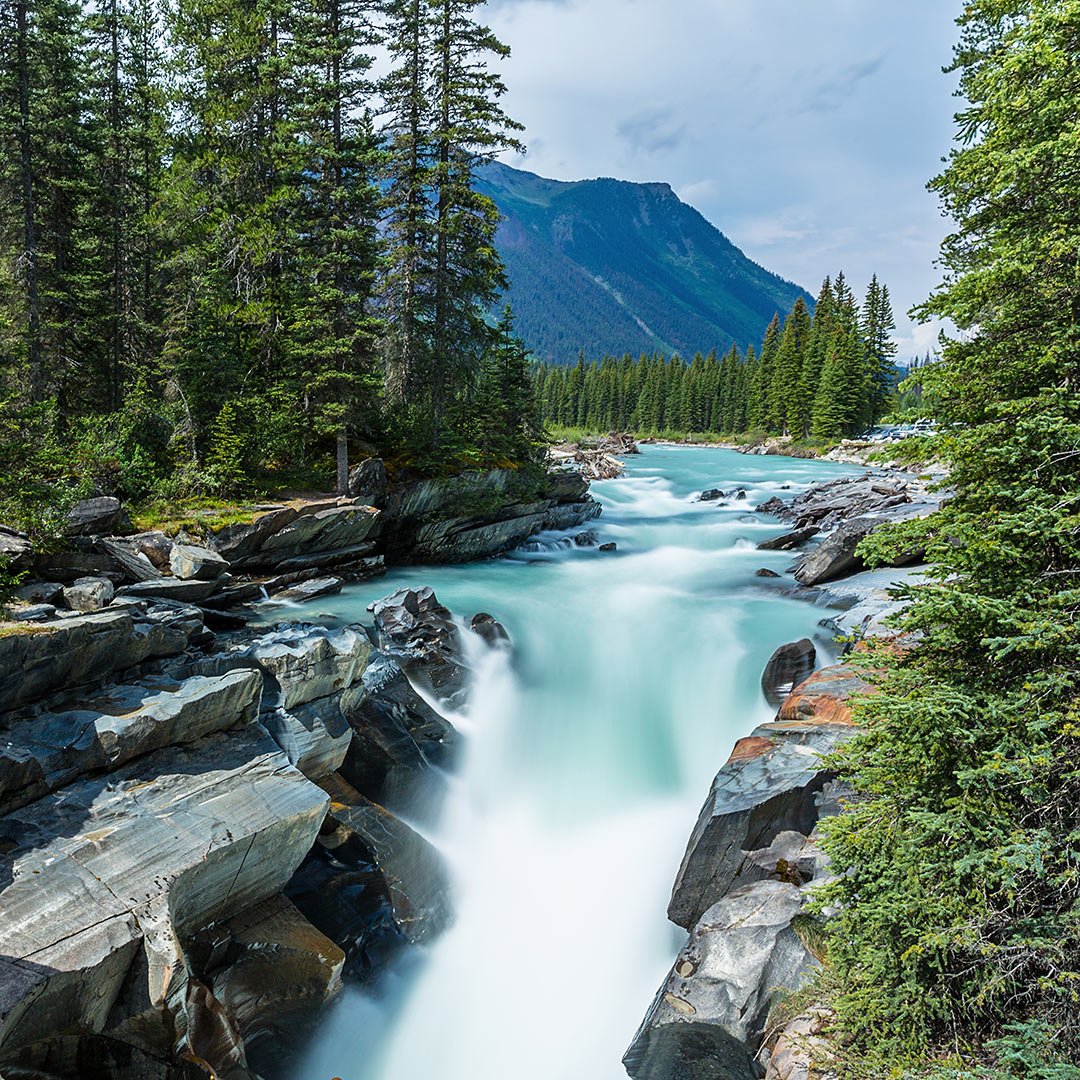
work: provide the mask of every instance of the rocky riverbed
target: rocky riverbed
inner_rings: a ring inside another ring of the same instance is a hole
[[[716,777],[692,833],[673,887],[668,916],[690,935],[646,1015],[623,1061],[633,1080],[793,1080],[826,1079],[828,1072],[827,1011],[814,1007],[787,1018],[780,1009],[785,1000],[808,985],[819,965],[820,916],[807,913],[808,896],[829,876],[828,861],[818,845],[818,822],[840,811],[845,792],[819,760],[853,734],[850,699],[873,691],[866,671],[846,662],[814,671],[815,645],[806,640],[780,645],[762,675],[766,698],[780,703],[776,717],[739,741]],[[944,497],[929,480],[889,469],[818,485],[792,499],[774,498],[756,508],[788,524],[789,530],[758,545],[764,551],[792,550],[793,594],[842,610],[821,621],[833,633],[854,638],[891,633],[886,621],[903,606],[891,593],[895,584],[919,579],[921,551],[908,553],[894,567],[868,572],[855,554],[859,542],[883,524],[933,514]],[[737,492],[706,491],[701,498],[722,503],[737,498]]]
[[[429,590],[402,590],[375,606],[372,625],[331,629],[301,624],[214,636],[197,607],[159,598],[123,598],[102,609],[0,634],[0,1071],[7,1076],[248,1078],[259,1054],[287,1052],[287,1038],[339,992],[344,972],[363,977],[405,944],[424,941],[444,927],[450,915],[444,868],[436,850],[380,802],[420,782],[425,772],[452,761],[459,740],[453,726],[413,689],[413,681],[450,700],[467,693],[468,669],[462,632]]]

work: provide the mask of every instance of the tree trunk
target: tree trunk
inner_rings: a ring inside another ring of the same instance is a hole
[[[348,436],[346,428],[343,426],[338,429],[337,436],[336,456],[337,470],[336,490],[338,495],[343,496],[348,495],[349,467]]]

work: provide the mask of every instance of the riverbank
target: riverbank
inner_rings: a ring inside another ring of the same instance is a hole
[[[668,916],[691,934],[651,1005],[623,1061],[634,1080],[671,1080],[719,1069],[728,1080],[785,1080],[827,1073],[829,1012],[803,999],[796,1008],[789,1006],[812,983],[823,962],[821,920],[829,914],[810,907],[814,891],[829,880],[829,862],[819,846],[819,822],[842,811],[847,791],[819,760],[854,735],[851,700],[874,691],[873,672],[852,660],[816,670],[815,643],[807,639],[780,645],[761,674],[763,692],[780,705],[774,719],[741,738],[716,776],[695,826],[673,886]],[[895,566],[871,571],[859,568],[857,545],[882,525],[934,513],[943,498],[927,481],[890,471],[824,483],[788,500],[776,498],[756,508],[796,527],[758,545],[760,550],[801,552],[789,570],[798,584],[788,594],[844,610],[821,623],[850,642],[897,634],[889,622],[904,609],[895,587],[921,580],[920,552],[911,552]]]

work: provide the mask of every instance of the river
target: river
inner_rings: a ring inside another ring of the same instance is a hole
[[[806,636],[817,637],[820,661],[828,663],[830,645],[817,625],[823,611],[781,595],[788,583],[755,578],[759,566],[783,571],[791,554],[757,552],[754,545],[783,528],[751,510],[760,501],[858,470],[845,466],[698,448],[644,447],[622,478],[592,487],[605,509],[595,529],[618,553],[576,547],[552,534],[511,557],[458,567],[407,568],[310,604],[296,614],[326,622],[370,620],[366,605],[400,586],[428,584],[459,617],[488,610],[505,624],[514,642],[514,657],[493,652],[481,659],[467,715],[454,718],[468,740],[464,761],[447,783],[439,814],[415,823],[444,853],[451,868],[455,923],[433,946],[412,951],[373,986],[346,989],[289,1075],[295,1080],[625,1080],[620,1060],[684,936],[664,918],[672,880],[711,780],[737,740],[771,715],[758,686],[763,665],[777,645]],[[748,498],[728,506],[694,501],[703,488],[747,488]]]

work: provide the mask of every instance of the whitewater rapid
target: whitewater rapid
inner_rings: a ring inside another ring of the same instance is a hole
[[[477,671],[467,713],[454,718],[468,745],[459,770],[445,781],[440,813],[414,823],[442,851],[451,871],[455,923],[438,941],[404,956],[373,985],[345,990],[286,1080],[623,1080],[621,1057],[684,936],[664,919],[671,883],[711,780],[737,740],[770,715],[757,681],[773,648],[802,636],[816,636],[824,663],[830,647],[814,606],[783,597],[780,586],[753,576],[760,566],[782,571],[791,556],[756,551],[756,542],[782,529],[751,510],[759,501],[852,471],[842,466],[700,449],[650,448],[629,463],[628,477],[593,486],[606,509],[596,528],[601,542],[615,541],[619,552],[605,555],[551,533],[509,558],[464,567],[410,568],[314,603],[297,614],[326,621],[366,621],[366,603],[403,585],[429,584],[459,617],[489,610],[510,630],[514,652],[473,652]],[[746,489],[748,498],[723,506],[695,501],[702,488]]]

